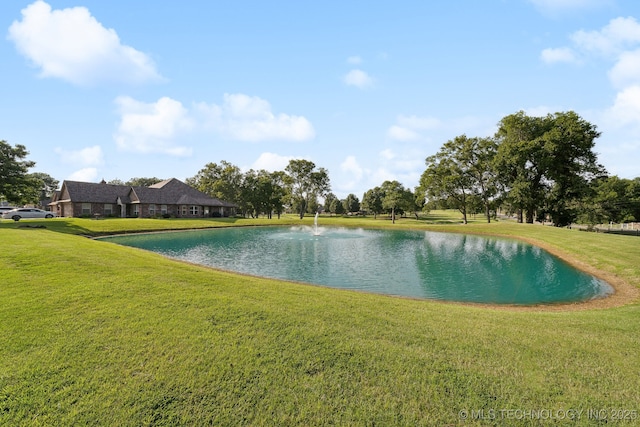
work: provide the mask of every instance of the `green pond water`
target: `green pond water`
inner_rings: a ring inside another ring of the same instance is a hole
[[[119,236],[108,238],[112,242],[157,252],[168,257],[246,274],[384,294],[454,301],[521,305],[584,301],[609,295],[614,291],[607,283],[572,267],[538,247],[514,240],[437,232],[333,228],[320,227],[316,230],[310,227],[244,227],[180,232]]]

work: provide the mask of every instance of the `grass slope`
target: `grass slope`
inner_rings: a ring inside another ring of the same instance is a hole
[[[611,309],[515,311],[372,295],[235,275],[168,260],[158,255],[72,235],[76,233],[96,235],[134,229],[136,220],[59,220],[44,222],[48,229],[18,229],[16,223],[0,223],[3,250],[0,254],[0,425],[535,425],[544,424],[599,425],[604,421],[635,425],[640,415],[640,305],[636,302]],[[439,225],[436,229],[519,236],[545,244],[584,263],[590,263],[638,288],[640,284],[640,240],[632,237],[600,235],[536,226],[476,223],[465,227]],[[391,226],[388,220],[322,218],[326,224]],[[149,220],[159,229],[172,222],[189,228],[229,223]],[[401,220],[395,226],[425,227],[424,221]],[[238,220],[239,225],[273,222]],[[137,226],[153,228],[144,221]]]

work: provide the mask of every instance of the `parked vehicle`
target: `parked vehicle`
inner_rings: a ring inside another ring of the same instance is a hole
[[[16,208],[2,213],[2,218],[7,219],[13,219],[14,221],[18,221],[24,218],[52,218],[55,216],[54,213],[35,208]]]
[[[0,216],[6,212],[12,210],[17,209],[16,207],[12,206],[0,206]]]

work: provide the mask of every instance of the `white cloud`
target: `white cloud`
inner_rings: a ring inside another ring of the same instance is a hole
[[[63,163],[76,164],[86,166],[94,166],[103,164],[103,152],[101,146],[95,145],[97,146],[88,147],[78,150],[67,151],[61,148],[55,148],[55,153],[59,155]]]
[[[499,117],[465,116],[451,118],[444,120],[432,116],[400,115],[396,117],[396,123],[388,128],[387,134],[393,145],[378,152],[377,168],[371,174],[372,179],[377,185],[386,180],[397,180],[409,189],[418,185],[420,177],[425,168],[425,160],[427,156],[435,153],[437,147],[459,135],[465,134],[471,136],[485,137],[495,134]]]
[[[640,41],[640,24],[632,17],[619,17],[611,20],[605,27],[597,31],[588,31],[580,30],[571,35],[571,39],[578,48],[586,52],[590,52],[607,57],[617,55],[633,46],[637,45]]]
[[[261,98],[238,94],[225,94],[222,106],[202,102],[194,104],[192,111],[185,108],[181,102],[164,96],[154,103],[144,103],[129,97],[118,97],[115,101],[121,116],[114,138],[120,150],[147,153],[157,152],[177,156],[190,156],[193,149],[179,145],[175,142],[193,130],[214,132],[232,140],[257,142],[271,140],[292,141],[304,141],[315,137],[315,132],[310,122],[305,117],[282,114],[274,114],[269,103]]]
[[[372,173],[372,181],[376,183],[375,186],[380,186],[383,182],[388,181],[392,181],[396,180],[402,183],[397,175],[384,167],[380,167]]]
[[[350,174],[357,180],[361,179],[364,173],[363,169],[358,163],[355,156],[347,156],[344,161],[340,165],[341,170]]]
[[[106,28],[92,16],[87,8],[81,7],[52,10],[51,6],[42,0],[37,0],[22,10],[22,20],[13,22],[9,29],[8,38],[14,42],[18,51],[40,70],[40,76],[59,78],[78,85],[90,85],[106,81],[114,81],[130,83],[141,83],[151,81],[161,81],[162,77],[157,73],[153,61],[145,54],[129,46],[122,44],[115,30]]]
[[[311,123],[305,117],[285,114],[274,114],[269,103],[263,99],[242,94],[225,94],[222,106],[214,104],[198,103],[195,108],[203,118],[203,122],[206,127],[214,130],[232,139],[254,142],[273,140],[300,141],[310,140],[315,137],[315,131]]]
[[[294,157],[288,156],[283,156],[268,152],[266,152],[261,154],[251,167],[251,169],[258,170],[266,170],[271,172],[284,170],[289,163],[290,160],[294,159]]]
[[[387,131],[387,136],[393,140],[404,141],[411,141],[420,139],[420,134],[410,129],[396,125],[392,125]]]
[[[633,178],[637,176],[637,160],[640,156],[640,85],[631,85],[619,91],[612,105],[608,108],[599,112],[594,112],[594,118],[598,125],[598,130],[603,134],[596,141],[595,151],[598,153],[599,161],[606,165],[609,173],[625,178]]]
[[[632,17],[613,19],[599,31],[577,32],[572,38],[574,42],[588,53],[613,61],[613,65],[608,73],[611,84],[618,91],[612,105],[598,113],[602,135],[596,143],[596,148],[600,154],[600,158],[605,164],[611,165],[608,172],[630,178],[634,175],[634,164],[632,159],[637,159],[640,154],[640,24]]]
[[[365,179],[370,177],[371,175],[370,171],[360,165],[355,156],[349,155],[340,163],[339,167],[341,173],[337,173],[338,179],[333,182],[332,187],[338,197],[346,197],[347,194],[352,193],[354,194],[364,190],[362,188],[365,184]]]
[[[575,63],[579,62],[574,51],[572,49],[564,47],[566,48],[550,48],[544,49],[541,53],[541,58],[543,62],[548,63],[557,63],[562,62],[571,63]]]
[[[483,137],[493,135],[497,127],[496,125],[501,118],[495,117],[467,116],[456,117],[443,120],[433,117],[427,116],[423,117],[412,115],[408,116],[400,115],[396,119],[396,123],[387,129],[387,137],[392,140],[399,142],[409,142],[418,141],[441,144],[458,135],[466,134],[466,135]]]
[[[350,86],[355,86],[362,89],[372,86],[374,82],[373,78],[371,77],[365,72],[359,69],[353,69],[346,74],[343,78],[344,83]]]
[[[396,157],[396,155],[393,150],[389,149],[385,149],[380,152],[379,155],[382,159],[389,160],[390,160]]]
[[[617,62],[609,72],[609,77],[614,87],[623,88],[632,85],[640,84],[640,49],[632,51],[624,52],[619,56],[619,60]]]
[[[395,180],[403,184],[405,188],[412,189],[417,185],[425,167],[424,163],[428,152],[413,144],[399,145],[378,151],[377,158],[369,159],[368,164],[371,168],[363,167],[355,156],[349,155],[339,165],[340,173],[337,173],[338,179],[332,181],[332,187],[338,197],[344,197],[349,193],[353,193],[359,196],[369,189],[379,186],[385,181],[391,181]]]
[[[443,123],[439,119],[432,117],[420,117],[413,115],[409,116],[399,115],[396,120],[396,124],[391,126],[387,131],[387,136],[391,139],[399,141],[414,141],[422,138],[421,132],[434,130],[442,127]]]
[[[614,104],[606,111],[605,116],[607,122],[615,127],[618,127],[630,125],[635,126],[640,128],[640,85],[635,85],[626,88],[617,94]]]
[[[157,102],[147,104],[128,97],[119,97],[114,101],[118,106],[121,117],[117,132],[114,136],[118,147],[122,150],[144,153],[158,152],[178,156],[187,156],[191,154],[190,148],[175,145],[174,139],[183,133],[191,130],[194,126],[194,122],[189,116],[187,111],[180,102],[167,97],[160,98]]]
[[[396,180],[403,184],[406,188],[411,188],[417,184],[421,175],[425,168],[426,151],[409,146],[405,146],[395,150],[389,148],[379,152],[379,166],[373,175],[379,184],[386,180]]]
[[[96,180],[98,176],[98,172],[96,168],[83,168],[73,173],[66,178],[68,180],[73,181],[92,182]]]
[[[613,87],[618,91],[614,104],[608,108],[594,114],[600,116],[605,123],[615,129],[625,126],[629,126],[635,129],[640,128],[640,101],[637,101],[640,95],[640,25],[634,17],[619,17],[608,21],[610,22],[599,30],[591,31],[580,30],[569,36],[574,46],[570,49],[586,58],[610,60],[613,64],[608,72],[609,79]],[[561,48],[554,51],[558,51],[571,48]]]
[[[362,166],[358,161],[355,156],[349,155],[340,163],[340,178],[332,185],[338,197],[344,197],[348,193],[354,193],[360,196],[365,191],[380,185],[385,181],[397,180],[407,188],[411,189],[418,184],[421,175],[425,168],[424,161],[427,155],[418,148],[407,145],[395,149],[387,148],[378,152],[377,160],[368,162],[374,166],[370,169]]]
[[[600,30],[592,31],[579,30],[574,33],[569,37],[574,47],[547,48],[543,50],[540,57],[543,62],[550,63],[564,62],[569,63],[581,63],[583,58],[589,57],[602,58],[624,63],[619,65],[627,71],[630,62],[634,64],[632,71],[636,70],[636,64],[635,51],[640,44],[640,24],[632,17],[619,17],[612,20]]]

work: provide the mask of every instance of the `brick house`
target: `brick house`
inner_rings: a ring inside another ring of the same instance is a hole
[[[236,204],[223,201],[209,196],[176,179],[172,178],[147,187],[137,187],[102,183],[93,183],[74,181],[64,181],[59,192],[57,191],[48,207],[62,217],[104,216],[125,217],[141,217],[170,216],[188,218],[217,217],[226,217],[235,215]]]

